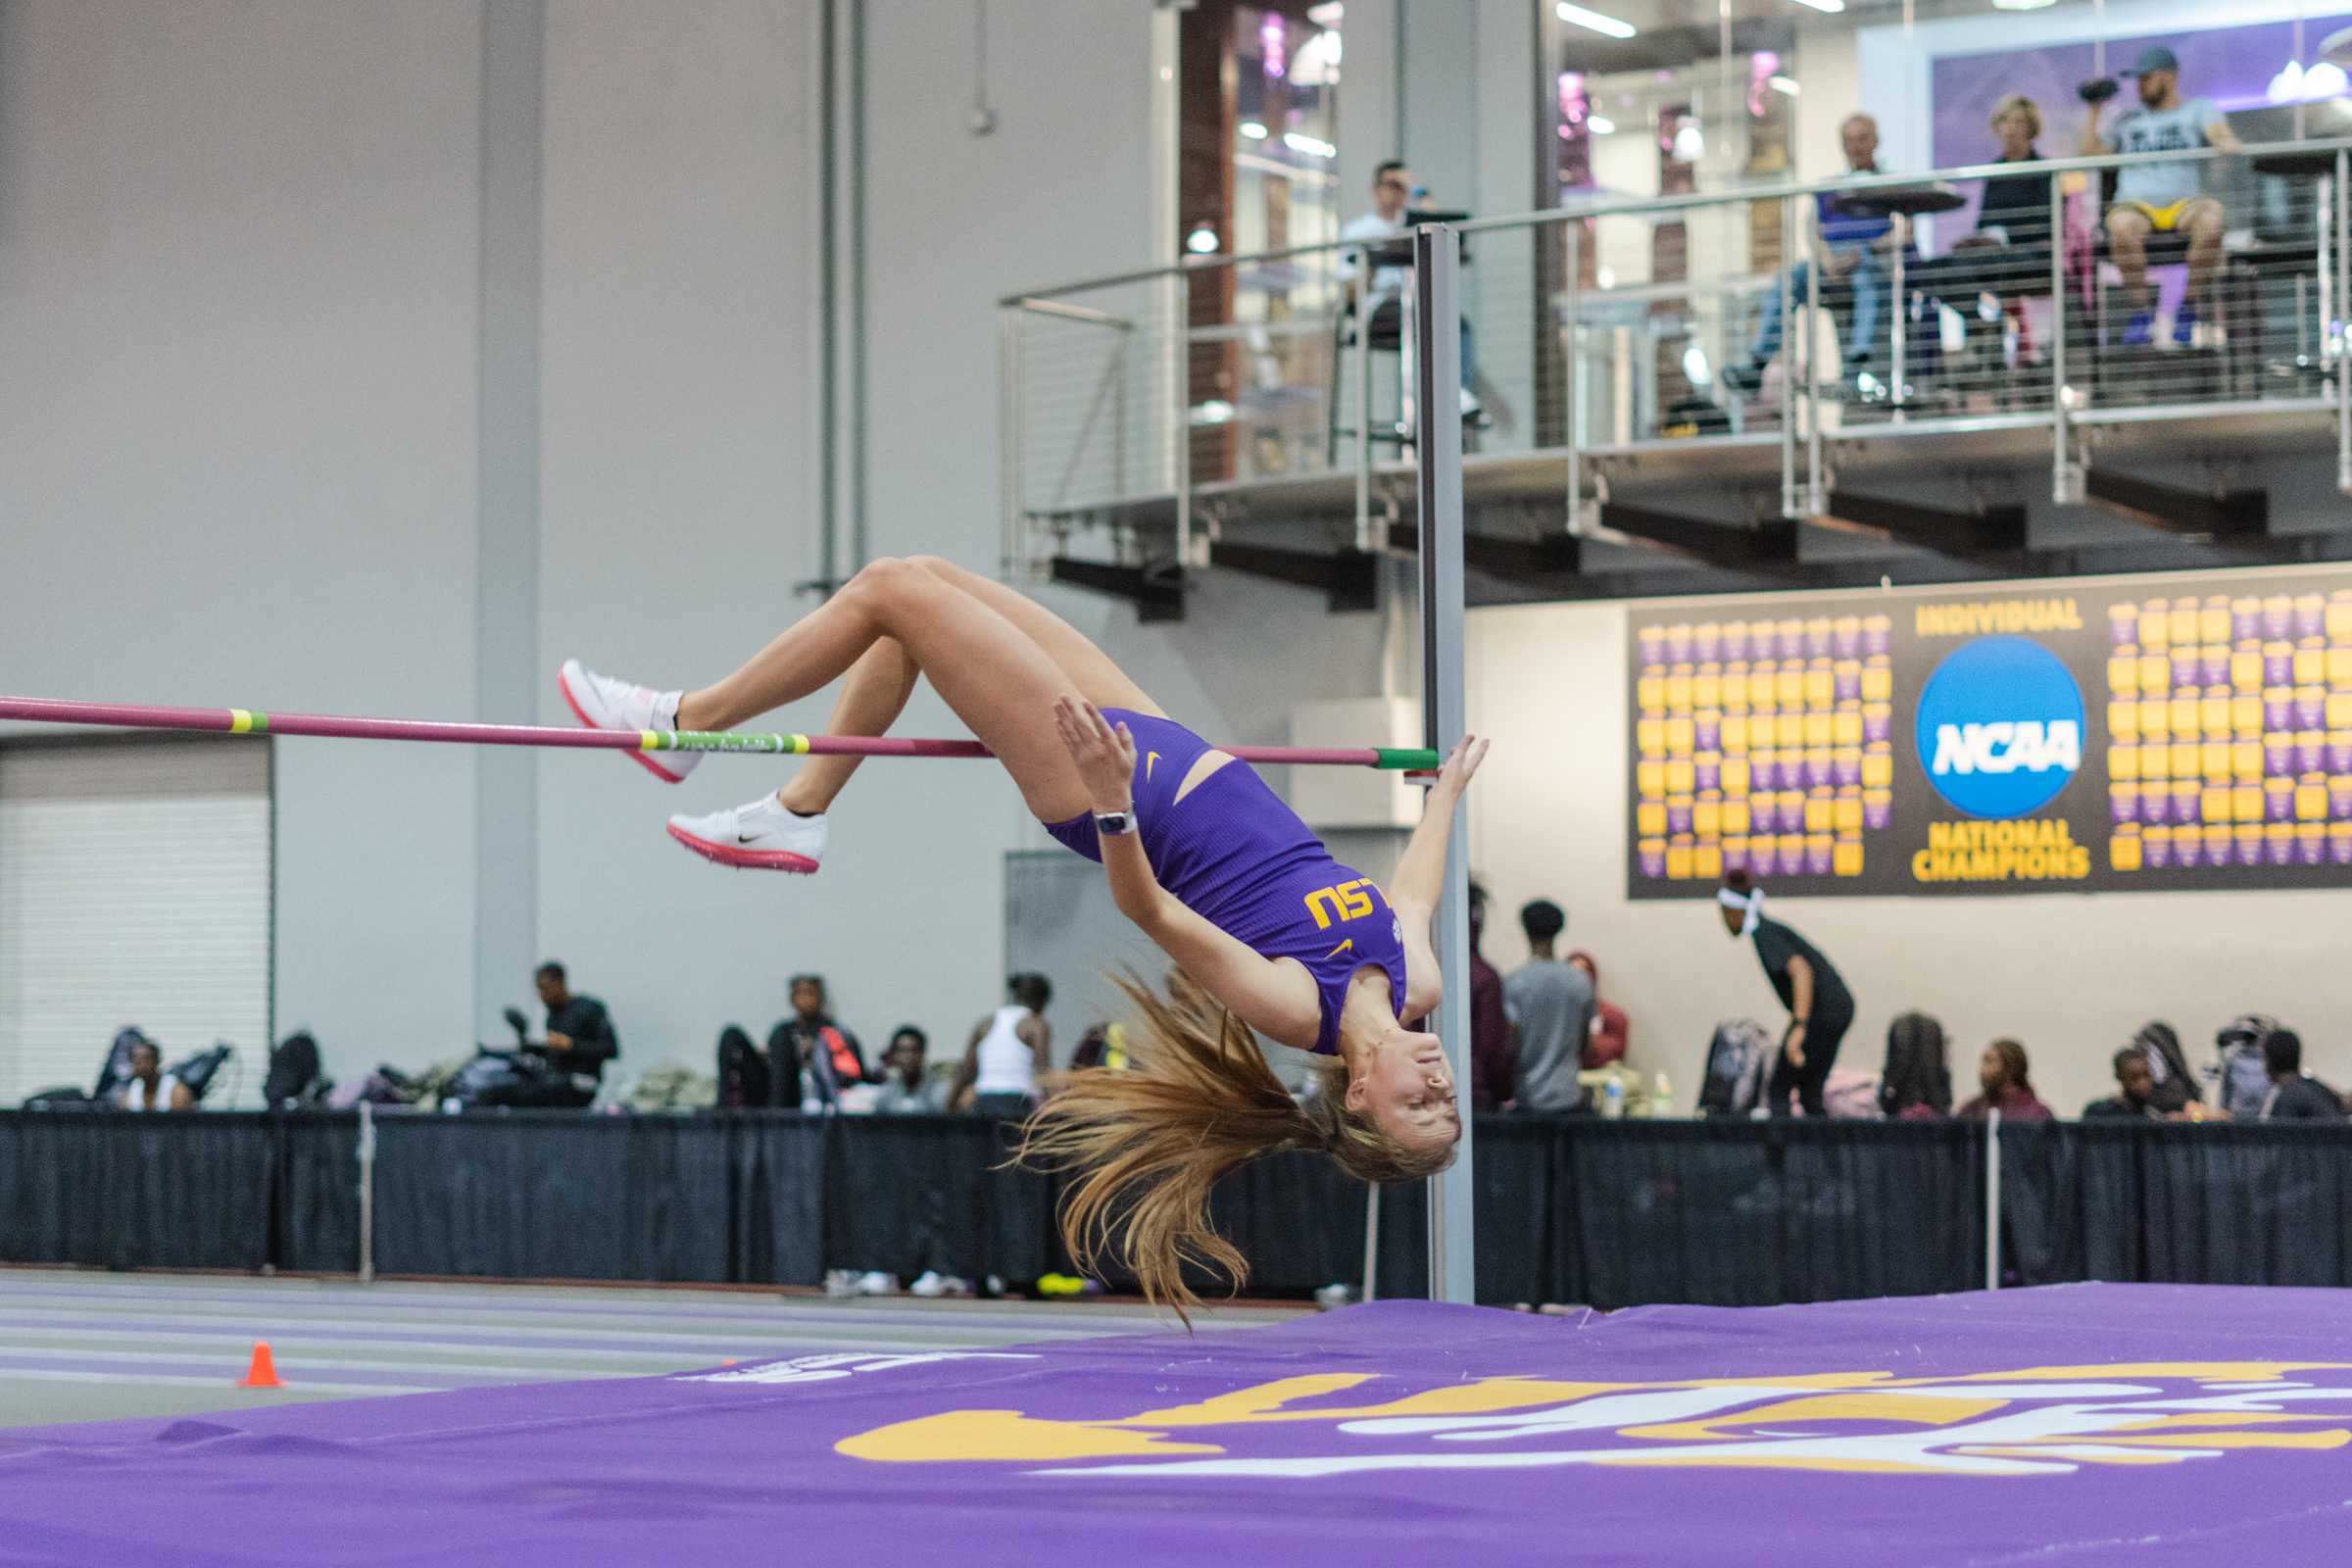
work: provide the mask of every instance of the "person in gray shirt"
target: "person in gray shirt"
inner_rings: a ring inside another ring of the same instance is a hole
[[[2188,238],[2186,290],[2172,331],[2177,344],[2191,344],[2200,310],[2210,308],[2209,288],[2221,257],[2225,225],[2222,204],[2203,192],[2202,162],[2181,160],[2128,165],[2117,171],[2116,200],[2105,219],[2110,253],[2120,272],[2131,311],[2123,343],[2130,348],[2148,345],[2153,335],[2153,304],[2147,281],[2146,237],[2151,233],[2182,233]],[[2135,79],[2138,103],[2119,115],[2104,137],[2099,130],[2100,101],[2088,102],[2078,150],[2085,155],[2186,152],[2210,145],[2227,154],[2243,148],[2218,108],[2208,98],[2182,98],[2179,88],[2180,62],[2172,50],[2159,46],[2143,50],[2131,70],[2120,74]]]
[[[1519,1047],[1514,1097],[1518,1109],[1559,1112],[1579,1108],[1585,1098],[1577,1078],[1591,1024],[1593,1003],[1592,983],[1581,968],[1557,959],[1553,946],[1566,925],[1565,913],[1552,902],[1539,899],[1522,907],[1521,922],[1531,948],[1530,961],[1503,978],[1505,1011],[1518,1030]]]

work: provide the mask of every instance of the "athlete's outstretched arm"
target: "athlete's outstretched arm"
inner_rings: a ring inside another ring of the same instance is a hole
[[[1187,907],[1158,883],[1136,832],[1100,835],[1101,858],[1117,906],[1208,994],[1252,1028],[1281,1043],[1306,1049],[1315,1043],[1321,1018],[1313,981],[1302,968],[1274,963]],[[1114,728],[1092,703],[1063,698],[1055,704],[1056,722],[1098,813],[1131,810],[1136,753],[1131,733],[1123,722]]]
[[[1388,895],[1401,917],[1411,910],[1425,926],[1434,913],[1442,889],[1447,848],[1455,808],[1487,753],[1489,742],[1467,735],[1452,749],[1426,800],[1424,813],[1399,860]]]

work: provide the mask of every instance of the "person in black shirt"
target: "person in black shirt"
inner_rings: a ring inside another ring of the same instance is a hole
[[[2157,1104],[2154,1098],[2155,1084],[2147,1054],[2136,1042],[2116,1052],[2112,1060],[2119,1091],[2116,1096],[2088,1102],[2082,1112],[2082,1119],[2140,1119],[2163,1120],[2166,1113]]]
[[[590,996],[570,992],[564,965],[550,959],[535,972],[536,989],[547,1011],[545,1042],[528,1049],[544,1054],[558,1069],[571,1077],[577,1104],[584,1105],[592,1100],[606,1064],[618,1055],[620,1049],[616,1031],[604,1003]]]
[[[1718,898],[1726,927],[1735,938],[1752,937],[1759,959],[1791,1019],[1766,1090],[1772,1115],[1788,1115],[1788,1098],[1793,1091],[1806,1116],[1824,1116],[1823,1090],[1845,1032],[1853,1022],[1855,1003],[1838,971],[1813,946],[1785,924],[1763,917],[1764,894],[1744,868],[1728,872]]]
[[[2302,1047],[2299,1035],[2286,1028],[2272,1030],[2263,1040],[2263,1052],[2273,1086],[2259,1116],[2264,1121],[2284,1120],[2342,1121],[2344,1107],[2333,1092],[2301,1072]]]

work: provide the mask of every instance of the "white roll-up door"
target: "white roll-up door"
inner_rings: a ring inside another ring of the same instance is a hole
[[[0,1106],[49,1087],[91,1088],[115,1032],[133,1023],[163,1044],[167,1066],[224,1039],[237,1047],[240,1062],[216,1079],[206,1106],[257,1102],[270,1046],[271,853],[269,741],[111,741],[0,745]]]

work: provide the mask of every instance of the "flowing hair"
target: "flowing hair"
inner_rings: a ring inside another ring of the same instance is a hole
[[[1166,999],[1130,973],[1111,976],[1139,1012],[1128,1034],[1129,1065],[1122,1069],[1084,1069],[1069,1074],[1021,1127],[1014,1161],[1036,1168],[1075,1173],[1057,1204],[1061,1239],[1080,1273],[1100,1277],[1106,1263],[1134,1277],[1152,1305],[1171,1307],[1189,1327],[1189,1309],[1201,1303],[1185,1277],[1188,1267],[1220,1273],[1236,1293],[1248,1277],[1248,1261],[1209,1220],[1208,1201],[1216,1183],[1253,1159],[1285,1150],[1310,1150],[1330,1155],[1349,1176],[1370,1183],[1417,1181],[1450,1165],[1454,1148],[1415,1149],[1399,1143],[1343,1104],[1346,1067],[1317,1058],[1317,1089],[1301,1103],[1269,1068],[1250,1030],[1179,970],[1171,970]]]

